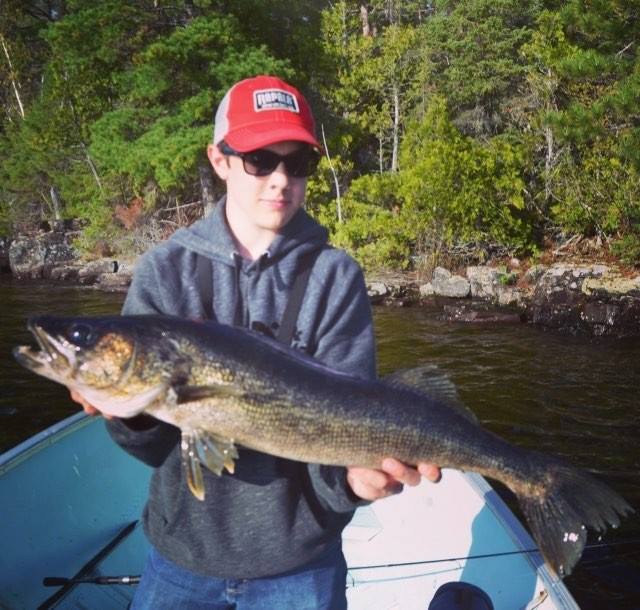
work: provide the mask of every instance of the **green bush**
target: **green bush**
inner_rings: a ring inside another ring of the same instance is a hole
[[[640,219],[640,174],[632,165],[623,161],[616,153],[616,143],[612,141],[601,141],[592,147],[564,158],[558,175],[555,193],[558,202],[551,208],[552,217],[559,227],[568,232],[589,235],[599,235],[605,238],[623,238],[637,226]]]
[[[527,216],[524,197],[525,186],[523,152],[505,137],[495,137],[487,143],[478,142],[459,133],[449,119],[444,100],[435,98],[421,122],[415,124],[402,143],[398,193],[404,202],[402,211],[405,225],[411,229],[416,244],[440,243],[444,247],[463,242],[487,242],[506,247],[515,253],[525,252],[533,247],[532,225]]]

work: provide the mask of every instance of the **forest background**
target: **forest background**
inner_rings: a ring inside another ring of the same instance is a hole
[[[329,152],[310,181],[306,208],[330,229],[332,242],[351,251],[367,269],[431,267],[444,259],[481,262],[493,256],[539,256],[549,241],[586,236],[626,264],[640,265],[640,3],[636,0],[373,0],[369,2],[276,0],[0,0],[0,92],[3,110],[0,125],[0,234],[13,235],[72,218],[80,228],[75,244],[86,253],[135,254],[202,214],[222,194],[205,157],[215,107],[234,81],[260,73],[278,74],[301,88],[315,109],[319,134]]]

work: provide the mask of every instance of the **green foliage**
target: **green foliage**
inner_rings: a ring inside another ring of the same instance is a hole
[[[623,236],[623,237],[618,240],[614,241],[611,247],[612,252],[616,255],[626,264],[638,267],[640,264],[640,233],[635,232]]]
[[[380,171],[397,169],[397,152],[399,139],[403,131],[411,108],[415,106],[420,96],[420,81],[417,77],[421,70],[422,56],[419,50],[417,27],[410,23],[381,22],[373,35],[363,35],[363,26],[361,14],[354,3],[342,1],[323,13],[323,48],[325,61],[331,69],[321,87],[334,112],[340,113],[346,123],[352,126],[351,133],[364,140],[363,146],[369,141],[377,142],[368,152]],[[373,28],[375,24],[369,23],[369,27]]]
[[[437,87],[439,93],[447,98],[451,108],[456,112],[465,108],[483,107],[488,112],[496,109],[501,99],[510,96],[524,76],[524,67],[520,53],[521,46],[528,40],[538,7],[535,1],[522,2],[514,0],[469,0],[462,2],[437,2],[435,16],[425,22],[423,35],[424,47],[430,62],[429,82]]]
[[[427,4],[414,0],[341,0],[333,3],[293,0],[221,2],[217,0],[176,0],[172,2],[2,0],[0,26],[0,231],[26,229],[59,213],[87,220],[81,244],[88,248],[101,239],[117,240],[120,231],[113,212],[136,200],[143,214],[201,197],[200,182],[215,106],[234,81],[259,73],[277,73],[302,87],[315,109],[331,153],[308,183],[307,209],[330,229],[333,240],[353,252],[366,266],[404,268],[425,253],[430,261],[448,249],[473,242],[495,245],[512,252],[534,251],[547,228],[603,237],[624,261],[637,265],[640,221],[640,68],[638,4],[618,0],[549,2],[538,0],[440,0]],[[56,192],[63,209],[55,209]]]
[[[578,155],[566,158],[563,162],[556,188],[557,203],[552,208],[553,219],[560,227],[569,232],[600,236],[606,238],[637,234],[640,221],[640,173],[630,164],[616,154],[616,141],[611,140],[600,142],[592,148],[585,149]]]
[[[286,62],[274,59],[265,48],[252,48],[239,32],[239,26],[233,18],[214,14],[196,18],[186,25],[155,41],[134,57],[134,67],[118,78],[124,87],[122,94],[124,102],[121,106],[103,114],[92,126],[92,152],[105,172],[111,175],[119,175],[129,182],[132,194],[139,194],[150,181],[166,192],[181,192],[187,198],[184,186],[190,186],[211,136],[211,119],[215,105],[234,82],[257,73],[278,73],[288,77],[292,74]]]
[[[517,253],[530,249],[533,244],[530,224],[527,220],[524,197],[523,160],[520,149],[506,139],[495,138],[487,144],[480,143],[459,133],[449,119],[444,100],[435,98],[422,121],[415,125],[403,142],[402,155],[402,168],[398,193],[404,199],[403,212],[414,232],[415,243],[426,250],[438,250],[457,243],[483,241],[503,245]]]
[[[386,173],[363,176],[352,182],[343,202],[344,222],[333,224],[332,239],[333,243],[350,251],[360,262],[365,269],[390,268],[406,268],[410,261],[410,238],[400,213],[400,203],[396,194],[398,183],[396,174]]]

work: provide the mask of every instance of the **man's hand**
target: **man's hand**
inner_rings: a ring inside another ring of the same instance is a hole
[[[71,395],[71,399],[80,404],[85,412],[86,413],[91,416],[102,415],[107,419],[111,419],[111,416],[105,414],[93,406],[77,392],[71,390],[70,395]]]
[[[439,467],[433,464],[421,463],[415,469],[393,458],[386,458],[383,462],[380,470],[353,466],[347,468],[347,481],[353,493],[361,499],[372,501],[393,495],[402,491],[404,485],[417,486],[423,476],[433,482],[439,481],[441,475]]]

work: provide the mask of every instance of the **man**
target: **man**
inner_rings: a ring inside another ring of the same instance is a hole
[[[207,149],[213,170],[226,185],[226,195],[214,212],[144,255],[139,263],[122,311],[126,314],[161,313],[248,327],[272,334],[335,369],[368,378],[375,377],[375,349],[370,307],[361,270],[345,252],[327,246],[327,232],[302,210],[308,176],[314,171],[320,156],[311,110],[301,93],[276,77],[261,76],[236,83],[223,98],[216,115],[213,143]],[[129,420],[111,419],[108,425],[112,437],[127,451],[155,468],[143,522],[153,548],[131,608],[161,608],[275,610],[282,608],[339,610],[346,607],[345,588],[346,567],[341,549],[341,533],[357,505],[398,492],[404,484],[418,484],[421,473],[435,481],[439,471],[423,463],[417,471],[389,457],[379,470],[331,467],[294,462],[248,450],[241,450],[235,475],[205,473],[206,501],[195,500],[182,477],[178,429],[143,415]],[[288,306],[296,292],[303,297],[296,312]],[[88,412],[97,412],[79,396]]]

